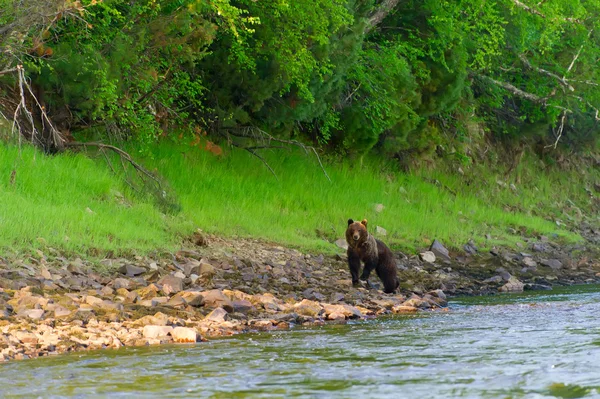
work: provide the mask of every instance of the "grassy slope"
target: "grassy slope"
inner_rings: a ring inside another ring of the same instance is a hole
[[[315,159],[296,153],[279,152],[267,153],[266,158],[279,176],[277,181],[259,160],[241,152],[223,158],[195,149],[164,145],[153,149],[145,164],[160,171],[178,195],[183,211],[176,215],[163,215],[149,202],[134,197],[100,160],[94,161],[82,156],[64,155],[48,158],[25,148],[20,161],[15,147],[0,147],[0,247],[22,250],[45,245],[73,251],[82,251],[92,248],[117,251],[130,250],[142,252],[176,247],[183,235],[191,233],[196,227],[216,234],[259,237],[312,251],[334,252],[336,248],[328,242],[343,236],[347,218],[368,219],[372,230],[378,225],[389,231],[385,240],[393,246],[410,251],[423,247],[436,237],[449,246],[460,247],[471,238],[482,247],[516,242],[519,238],[506,232],[510,227],[533,234],[558,235],[571,242],[579,237],[543,217],[565,218],[563,211],[570,200],[585,212],[589,200],[577,175],[564,172],[543,174],[531,165],[523,170],[523,184],[514,192],[497,184],[497,176],[487,169],[468,171],[467,177],[438,170],[412,175],[400,174],[377,163],[360,166],[350,162],[326,166],[332,182],[325,178]],[[14,186],[8,182],[16,160],[17,173]],[[380,203],[386,207],[380,214],[375,211],[374,206]]]

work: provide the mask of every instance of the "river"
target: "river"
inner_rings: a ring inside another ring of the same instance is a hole
[[[451,301],[449,311],[426,313],[415,316],[393,317],[340,325],[243,335],[187,346],[167,346],[74,353],[60,356],[0,364],[0,397],[26,397],[138,398],[145,397],[186,398],[444,398],[456,397],[487,398],[600,397],[600,374],[596,368],[600,360],[600,286],[580,286],[535,293],[455,299]]]

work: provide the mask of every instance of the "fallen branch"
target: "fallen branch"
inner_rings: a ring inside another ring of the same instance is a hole
[[[290,149],[290,147],[297,147],[303,149],[306,154],[313,153],[317,159],[320,167],[323,173],[331,183],[331,180],[324,167],[316,149],[312,146],[308,146],[298,141],[294,140],[279,139],[256,127],[251,126],[235,129],[224,129],[219,131],[219,134],[225,138],[230,145],[244,150],[249,152],[263,162],[273,175],[277,178],[274,171],[262,156],[255,151],[258,149],[264,149],[279,148]],[[246,143],[237,141],[234,139],[243,140],[248,140],[252,142],[246,145]],[[271,145],[272,142],[278,144]],[[255,143],[261,143],[257,146]]]
[[[116,173],[116,171],[112,163],[105,152],[105,150],[109,150],[119,155],[120,162],[125,174],[127,169],[125,162],[126,162],[132,166],[140,176],[142,180],[148,179],[154,183],[157,189],[164,193],[164,191],[161,182],[148,170],[134,160],[129,153],[115,146],[107,144],[95,142],[69,142],[64,144],[65,147],[83,147],[85,150],[88,147],[94,147],[99,149],[103,154],[111,170]],[[126,183],[136,191],[139,191],[129,182]]]

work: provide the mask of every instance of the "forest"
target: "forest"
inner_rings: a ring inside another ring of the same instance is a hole
[[[483,0],[436,1],[362,0],[269,1],[191,0],[132,1],[116,0],[0,0],[0,109],[10,128],[2,135],[31,141],[48,152],[62,151],[68,142],[98,140],[109,143],[134,142],[140,149],[164,139],[189,143],[216,154],[231,146],[242,148],[258,156],[262,148],[299,142],[309,144],[326,153],[358,157],[370,152],[404,162],[433,154],[469,164],[475,156],[472,143],[479,143],[501,154],[517,154],[525,144],[541,157],[564,150],[570,153],[596,149],[599,135],[600,81],[597,65],[600,57],[600,0],[487,1]]]

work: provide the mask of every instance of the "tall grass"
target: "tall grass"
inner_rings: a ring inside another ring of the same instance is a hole
[[[515,191],[497,184],[500,174],[485,168],[474,169],[463,176],[440,169],[410,174],[399,173],[391,166],[374,159],[359,164],[350,160],[325,163],[331,182],[326,178],[315,159],[300,152],[271,151],[263,154],[279,178],[274,177],[256,157],[237,151],[220,158],[206,151],[163,143],[152,148],[143,161],[146,166],[159,172],[176,193],[182,209],[178,214],[163,214],[149,199],[133,195],[118,176],[113,175],[103,161],[90,159],[82,155],[45,156],[25,147],[20,157],[17,148],[6,146],[0,147],[0,248],[23,250],[45,246],[77,252],[88,252],[93,249],[118,252],[146,252],[156,249],[171,249],[180,244],[182,237],[197,229],[227,236],[256,237],[312,251],[336,252],[333,240],[343,237],[348,218],[369,219],[369,227],[373,233],[378,225],[388,230],[384,240],[392,246],[410,251],[425,247],[436,237],[450,247],[460,247],[472,238],[480,247],[513,243],[521,239],[512,229],[532,235],[541,234],[574,241],[580,237],[554,222],[571,212],[575,203],[584,213],[589,203],[589,196],[573,173],[543,173],[533,165],[524,165],[524,182]],[[374,208],[378,204],[385,206],[380,213]],[[11,174],[14,169],[16,173],[11,184]],[[537,173],[525,177],[533,169]]]
[[[46,156],[30,147],[24,146],[21,155],[16,147],[0,145],[0,248],[22,250],[44,247],[49,247],[76,252],[87,252],[93,250],[122,252],[172,247],[177,243],[176,235],[182,231],[168,221],[152,204],[138,201],[134,202],[127,199],[129,193],[121,181],[110,172],[105,164],[88,158],[83,155],[64,154],[59,156]]]
[[[451,246],[460,247],[470,239],[485,247],[497,244],[510,244],[519,238],[509,233],[509,228],[534,234],[556,235],[571,241],[579,238],[546,218],[543,213],[507,211],[505,207],[522,204],[532,205],[536,198],[550,203],[566,193],[563,189],[549,191],[551,176],[538,175],[539,186],[546,191],[533,191],[528,187],[517,193],[497,185],[495,176],[488,172],[489,185],[468,186],[463,179],[448,173],[432,172],[430,176],[423,174],[402,174],[376,160],[360,165],[351,161],[337,162],[326,167],[332,182],[322,173],[316,160],[299,152],[274,152],[263,154],[278,176],[278,180],[272,176],[259,160],[245,153],[235,153],[221,160],[203,151],[163,146],[154,149],[152,165],[162,172],[178,193],[187,216],[206,231],[223,234],[260,237],[286,244],[323,250],[332,249],[330,242],[343,236],[348,218],[360,219],[367,218],[372,231],[379,225],[388,231],[385,240],[394,246],[410,250],[424,246],[436,238]],[[584,191],[578,182],[571,182],[569,189]],[[385,207],[380,213],[375,210],[376,203]],[[437,186],[435,180],[443,182]]]

